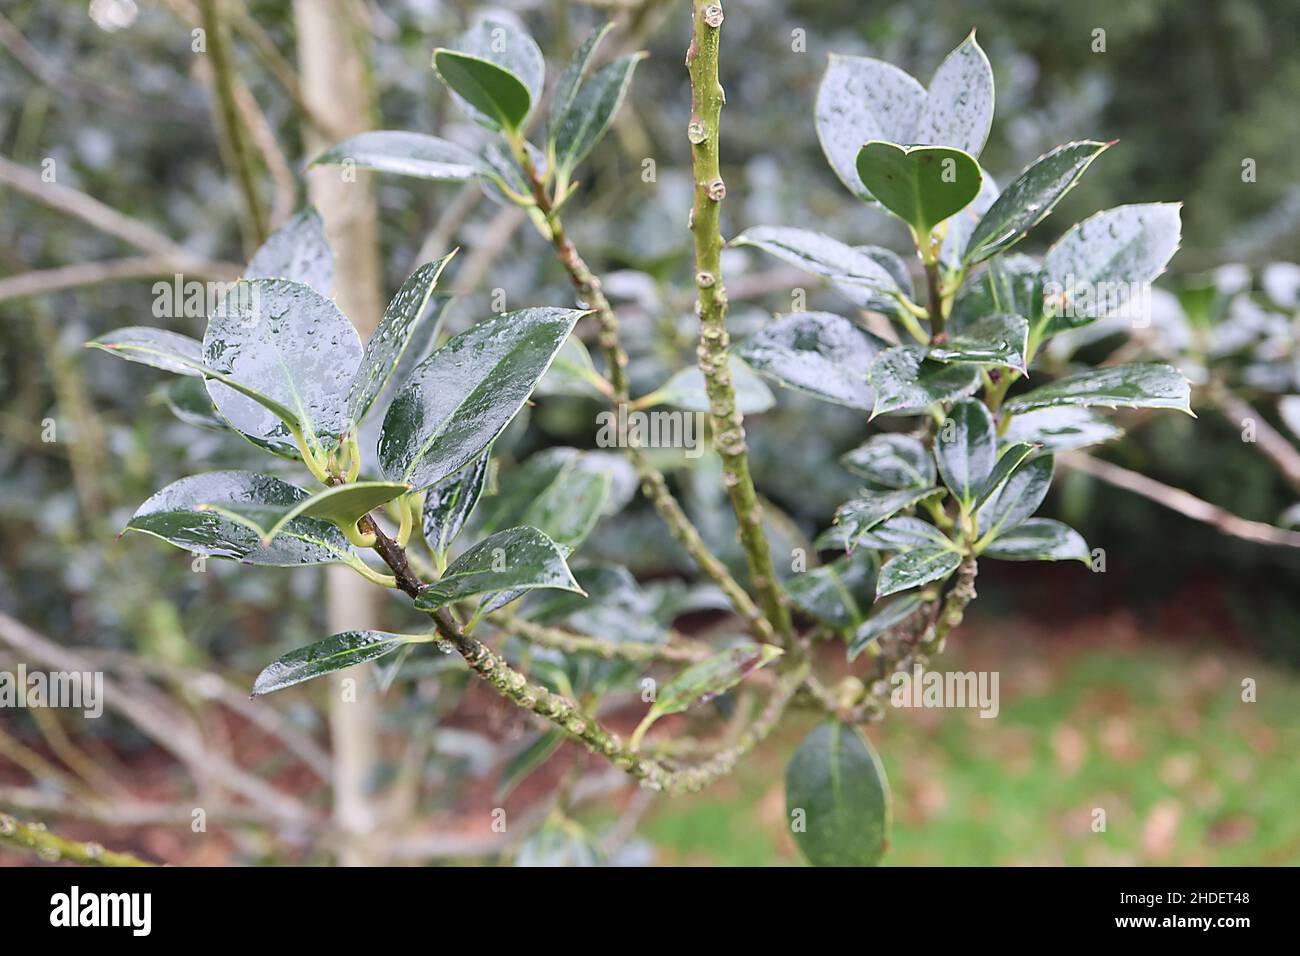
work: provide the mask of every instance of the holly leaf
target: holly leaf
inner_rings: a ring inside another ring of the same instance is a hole
[[[314,208],[307,208],[293,217],[267,239],[254,255],[243,278],[284,278],[310,286],[324,296],[330,296],[334,267],[333,254],[327,240],[323,222]]]
[[[869,549],[858,549],[853,554],[794,575],[786,581],[785,587],[793,603],[804,613],[840,630],[852,628],[860,624],[874,601],[875,579],[877,564],[875,555]]]
[[[1001,533],[982,551],[983,555],[1004,560],[1035,561],[1077,560],[1090,565],[1091,554],[1085,541],[1077,531],[1056,520],[1043,518],[1030,518],[1017,526]]]
[[[481,158],[472,151],[451,142],[429,135],[403,131],[373,131],[359,134],[331,147],[312,161],[311,166],[341,165],[437,181],[472,181],[488,175],[489,171]]]
[[[1013,398],[1003,406],[1004,412],[1013,415],[1056,406],[1170,408],[1192,414],[1190,407],[1190,382],[1172,366],[1161,363],[1133,363],[1095,369],[1057,380]]]
[[[1011,182],[983,216],[966,243],[961,259],[966,266],[974,265],[1008,249],[1050,214],[1060,199],[1076,185],[1092,162],[1112,144],[1090,141],[1080,141],[1059,146],[1038,159]]]
[[[261,671],[255,681],[251,697],[257,697],[344,669],[379,658],[414,643],[426,643],[433,640],[433,635],[398,634],[372,630],[344,631],[285,654]]]
[[[918,237],[928,237],[934,227],[948,219],[971,203],[979,193],[983,175],[977,162],[965,151],[942,146],[900,146],[890,142],[874,140],[863,146],[857,156],[856,167],[862,183],[875,199],[910,226]]]
[[[502,531],[490,536],[466,551],[450,564],[438,581],[423,589],[415,599],[415,607],[424,610],[432,610],[482,593],[500,591],[519,591],[547,588],[574,591],[581,591],[568,566],[560,546],[536,528],[520,527]]]
[[[804,825],[790,827],[794,840],[807,861],[816,866],[877,866],[888,849],[892,816],[889,789],[883,766],[871,746],[859,730],[832,721],[818,727],[802,742],[786,768],[785,781],[787,817]]]
[[[858,627],[850,639],[847,650],[847,658],[850,663],[879,637],[907,621],[923,606],[928,602],[926,597],[918,592],[904,594],[890,601],[876,603],[870,614]]]
[[[431,486],[462,469],[498,437],[520,409],[583,313],[568,309],[536,308],[503,314],[484,321],[448,341],[419,365],[392,401],[386,414],[379,446],[380,465],[386,478],[408,482],[417,490]]]
[[[143,503],[127,524],[126,530],[143,532],[198,555],[237,560],[244,563],[271,566],[290,566],[359,561],[340,529],[325,521],[308,517],[295,518],[268,544],[254,528],[212,508],[214,502],[228,511],[241,508],[291,508],[311,497],[307,491],[270,476],[243,471],[219,471],[185,477],[167,486]]]
[[[490,470],[491,452],[490,448],[459,472],[442,480],[426,490],[422,515],[422,528],[426,543],[435,553],[445,554],[460,533],[482,494]]]
[[[950,401],[969,395],[978,389],[980,382],[978,367],[970,364],[927,361],[921,348],[912,346],[898,346],[882,352],[873,363],[868,373],[868,380],[877,393],[871,418],[890,413],[919,413],[936,403]]]
[[[777,319],[741,346],[737,353],[755,370],[781,384],[825,401],[869,411],[874,404],[874,394],[866,379],[866,370],[886,344],[843,317],[825,312],[802,312]]]
[[[883,434],[874,436],[861,446],[842,456],[840,461],[850,471],[877,486],[889,489],[928,488],[933,486],[936,478],[934,461],[922,442],[910,436],[897,434]]]
[[[980,490],[993,471],[997,455],[997,441],[996,428],[991,413],[983,403],[975,400],[964,400],[954,404],[937,435],[934,450],[940,476],[966,513],[970,512]]]
[[[896,554],[882,567],[877,580],[877,598],[882,597],[945,578],[958,568],[962,560],[962,555],[950,547],[925,547]]]

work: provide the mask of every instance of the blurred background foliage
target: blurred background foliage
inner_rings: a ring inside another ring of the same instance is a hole
[[[1085,214],[1125,202],[1184,201],[1184,241],[1165,286],[1201,287],[1224,266],[1300,260],[1300,47],[1300,6],[1289,0],[1107,0],[1083,5],[1046,0],[751,0],[728,9],[723,66],[724,232],[766,222],[809,226],[847,241],[905,248],[898,224],[852,200],[823,161],[810,109],[829,51],[882,57],[924,79],[973,27],[997,74],[997,114],[983,163],[1000,184],[1054,144],[1084,138],[1119,140],[1029,241],[1036,252]],[[162,324],[198,336],[204,318],[154,318],[152,280],[129,280],[0,303],[0,609],[66,645],[130,653],[164,668],[183,699],[185,667],[220,672],[237,688],[277,653],[322,637],[321,574],[252,572],[215,560],[198,574],[185,554],[117,534],[135,507],[162,484],[198,470],[263,466],[253,448],[179,422],[167,407],[164,378],[82,352],[81,342],[124,324]],[[201,63],[191,52],[189,0],[92,3],[8,0],[0,24],[0,154],[32,171],[51,160],[58,180],[154,227],[200,257],[242,263],[238,198],[215,140]],[[624,320],[636,394],[650,391],[694,357],[689,236],[688,84],[681,60],[690,28],[685,4],[671,0],[525,0],[495,4],[523,16],[555,65],[605,16],[620,17],[622,42],[649,50],[611,137],[595,154],[565,215],[576,242],[600,270]],[[1031,634],[1045,641],[1106,609],[1125,609],[1127,627],[1300,663],[1300,555],[1226,537],[1147,501],[1071,472],[1056,487],[1050,509],[1108,552],[1107,574],[1001,565],[981,574],[977,620],[1075,615]],[[390,293],[411,270],[430,233],[466,249],[450,276],[460,296],[450,315],[455,329],[488,314],[494,289],[513,307],[570,303],[573,295],[539,239],[502,208],[454,185],[378,179],[382,253]],[[783,553],[811,538],[856,485],[834,460],[869,434],[862,415],[781,392],[776,409],[751,420],[754,467]],[[1229,421],[1205,414],[1128,419],[1132,432],[1107,457],[1254,519],[1272,522],[1298,496]],[[459,115],[429,68],[430,48],[458,34],[482,5],[464,0],[367,3],[378,128],[421,130],[472,143],[479,133]],[[276,47],[291,64],[295,42],[292,4],[255,0],[236,16],[238,66],[282,156],[264,159],[266,193],[290,211],[300,206],[304,149],[300,114],[252,40]],[[0,192],[0,277],[120,256],[128,247],[7,188]],[[1151,726],[1174,704],[1143,689],[1195,664],[1190,657],[1102,644],[1076,669],[1058,674],[1064,696],[1123,678],[1138,726]],[[641,503],[595,533],[587,552],[660,580],[687,567],[653,514]],[[916,724],[909,715],[882,732],[891,772],[912,747],[951,769],[950,790],[1009,784],[954,745],[970,722]],[[497,444],[502,468],[548,445],[592,446],[596,401],[547,398]],[[735,338],[790,307],[793,278],[739,249],[726,257]],[[403,669],[383,715],[396,734],[433,725],[459,701],[459,685],[434,661]],[[478,734],[437,734],[421,773],[437,807],[450,808],[476,791],[466,767],[499,757]],[[937,844],[919,827],[900,840],[901,862],[1107,861],[1061,853],[1026,855],[962,843],[962,818],[948,821]],[[734,548],[732,529],[707,457],[695,468],[670,456],[665,461],[698,523],[720,551]],[[129,725],[112,718],[77,727],[80,746],[126,764],[151,745]],[[647,832],[675,861],[692,861],[690,806],[707,821],[717,794],[654,817]],[[278,701],[299,730],[322,734],[318,691]],[[714,862],[779,862],[789,843],[763,860],[739,844],[702,852]],[[1040,647],[1028,638],[1005,646],[1015,659],[985,662],[1006,672],[1033,664]],[[285,847],[245,835],[231,839],[237,859],[258,859]],[[38,740],[40,728],[5,714],[2,739]],[[845,310],[833,292],[808,284],[806,307]],[[170,794],[164,769],[149,763],[140,786]],[[280,759],[271,747],[250,756],[258,773],[276,774]],[[1243,385],[1271,418],[1276,392]],[[737,798],[762,765],[719,790]],[[1295,726],[1296,702],[1269,719]],[[1015,846],[1052,839],[1047,823]],[[1140,837],[1117,858],[1145,859]],[[1196,752],[1196,743],[1178,736],[1171,753]],[[402,749],[389,747],[390,773],[400,772]],[[1255,182],[1242,182],[1243,159],[1255,160]],[[1232,819],[1252,811],[1235,806],[1208,817]],[[45,420],[54,419],[58,441],[42,441]],[[998,819],[1027,812],[1010,805],[989,813]],[[905,782],[900,807],[922,798]],[[1066,696],[1041,703],[1066,714]],[[1280,839],[1259,824],[1250,839]],[[0,784],[24,779],[9,767]],[[1163,797],[1139,799],[1144,813]]]

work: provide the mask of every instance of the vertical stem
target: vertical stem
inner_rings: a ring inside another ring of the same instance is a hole
[[[945,327],[945,310],[941,285],[942,281],[938,260],[932,260],[925,263],[925,273],[927,281],[928,299],[928,309],[931,328],[931,344],[939,344],[945,342],[947,338]]]
[[[231,57],[229,32],[218,8],[219,0],[199,0],[200,19],[206,36],[206,48],[211,59],[219,131],[226,141],[244,202],[247,222],[250,233],[245,239],[250,252],[262,243],[267,235],[267,217],[257,190],[253,147],[245,132],[235,94],[235,69]]]
[[[716,0],[694,0],[692,41],[686,59],[692,86],[692,111],[687,134],[692,145],[695,197],[690,223],[694,237],[700,338],[696,356],[706,384],[715,446],[724,464],[723,478],[738,524],[754,589],[765,614],[778,633],[788,638],[792,633],[790,613],[781,598],[762,521],[762,512],[749,469],[744,427],[728,365],[727,299],[721,271],[720,207],[726,191],[720,172],[718,146],[720,113],[725,97],[718,79],[718,57],[723,10]]]

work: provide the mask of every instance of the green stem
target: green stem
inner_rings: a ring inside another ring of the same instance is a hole
[[[946,312],[939,262],[935,257],[926,260],[924,267],[927,283],[931,337],[931,344],[939,344],[947,341],[947,335],[945,330]]]
[[[600,278],[594,274],[567,235],[543,182],[525,152],[520,159],[534,194],[534,207],[544,218],[542,233],[551,243],[578,296],[593,311],[599,327],[599,343],[606,361],[611,403],[615,409],[630,402],[629,384],[626,372],[628,357],[620,344],[618,316],[604,294]],[[752,599],[713,553],[672,493],[662,472],[655,468],[644,450],[624,435],[620,442],[635,470],[644,493],[664,521],[673,537],[695,561],[703,573],[718,585],[740,615],[748,621],[756,636],[770,642],[777,640],[771,625]]]
[[[697,356],[708,394],[715,447],[724,463],[723,479],[737,520],[753,586],[768,621],[787,644],[792,642],[793,629],[789,608],[781,597],[762,520],[763,516],[750,471],[742,415],[738,407],[728,362],[727,300],[721,269],[720,207],[726,191],[720,172],[718,147],[720,114],[725,97],[718,79],[718,58],[723,10],[717,0],[694,0],[693,37],[686,59],[692,87],[692,114],[688,128],[695,181],[695,199],[690,222],[694,238],[700,336]]]
[[[0,814],[0,845],[7,845],[36,853],[43,861],[52,862],[66,861],[88,866],[121,867],[149,867],[155,865],[127,853],[110,851],[93,842],[81,842],[64,839],[51,833],[41,824],[27,824],[5,814]]]
[[[219,9],[219,0],[199,0],[199,11],[211,62],[218,113],[218,129],[227,142],[244,202],[250,234],[246,238],[253,249],[260,246],[267,236],[267,217],[257,190],[253,144],[245,134],[235,97],[235,68],[229,51],[230,35]]]
[[[530,643],[571,653],[585,653],[611,660],[617,659],[638,662],[663,662],[692,663],[707,659],[711,652],[707,645],[681,639],[662,644],[630,640],[611,640],[575,633],[561,629],[542,625],[507,614],[492,622],[502,630],[516,635]]]

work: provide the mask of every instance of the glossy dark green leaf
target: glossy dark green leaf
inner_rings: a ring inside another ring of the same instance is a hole
[[[381,505],[411,490],[404,483],[360,481],[326,488],[292,504],[275,504],[261,501],[245,502],[231,502],[222,498],[199,504],[199,510],[215,510],[234,520],[247,524],[261,535],[264,542],[268,543],[293,528],[296,518],[318,518],[341,528],[355,525],[362,517]]]
[[[285,435],[290,427],[302,430],[296,413],[265,395],[225,374],[202,364],[201,343],[186,336],[147,327],[127,327],[110,333],[85,344],[124,359],[190,377],[217,381],[246,396],[266,410],[272,417],[285,424]],[[198,384],[221,427],[240,434],[252,443],[283,457],[300,460],[301,456],[297,444],[277,435],[268,439],[241,432],[222,416],[211,396],[208,384],[204,382]],[[206,420],[203,403],[198,401],[194,388],[176,394],[185,402],[192,424]],[[179,415],[181,406],[172,403],[172,409]]]
[[[1001,315],[1018,315],[1028,320],[1031,325],[1042,315],[1043,308],[1040,269],[1040,264],[1030,257],[1014,253],[992,259],[977,278],[964,284],[958,294],[949,319],[950,328],[959,329],[974,325],[987,317]]]
[[[579,587],[568,567],[560,547],[536,528],[520,527],[499,532],[481,541],[452,562],[438,581],[421,591],[415,602],[417,608],[429,610],[486,592],[526,590],[545,588],[579,591]]]
[[[426,541],[433,552],[444,554],[460,533],[482,494],[490,470],[491,448],[456,474],[444,479],[426,490],[422,518],[422,529]]]
[[[648,713],[632,738],[632,746],[636,746],[641,736],[655,721],[664,716],[685,711],[693,705],[706,702],[734,687],[753,672],[781,656],[782,650],[774,645],[745,642],[729,648],[705,660],[685,668],[660,688]]]
[[[1011,247],[1036,225],[1044,220],[1063,196],[1077,183],[1089,166],[1110,144],[1091,141],[1081,141],[1058,146],[1027,167],[1002,193],[982,218],[966,244],[962,259],[968,266],[983,261]]]
[[[493,10],[476,17],[473,25],[456,40],[455,47],[457,52],[491,62],[517,78],[527,90],[533,106],[541,102],[545,78],[545,65],[542,52],[519,17],[502,10]]]
[[[262,670],[255,680],[252,696],[256,697],[382,657],[413,643],[424,643],[433,640],[431,635],[396,634],[380,631],[364,630],[342,632],[315,643],[294,650],[282,656]]]
[[[1152,203],[1117,207],[1096,214],[1070,228],[1046,253],[1042,266],[1044,292],[1053,315],[1052,330],[1080,327],[1121,309],[1142,310],[1145,287],[1162,273],[1179,246],[1181,234],[1180,203]]]
[[[877,581],[877,596],[882,597],[945,578],[958,568],[963,557],[953,548],[924,547],[899,553],[887,561],[881,569]]]
[[[1009,442],[1023,441],[1042,446],[1044,451],[1053,452],[1080,448],[1118,438],[1124,434],[1123,429],[1080,407],[1057,406],[1019,414],[1010,420],[1003,437]]]
[[[893,65],[871,58],[831,54],[818,93],[815,106],[815,125],[818,138],[827,160],[844,185],[858,198],[869,201],[871,196],[858,177],[856,166],[857,156],[863,144],[872,140],[906,143],[914,141],[912,135],[926,98],[926,91],[916,79]]]
[[[491,128],[517,133],[531,109],[533,101],[528,89],[519,77],[491,61],[439,47],[433,53],[433,66],[442,80],[470,109],[471,114]]]
[[[1012,477],[1031,455],[1037,451],[1037,446],[1027,443],[1015,443],[1003,449],[992,471],[977,492],[972,507],[972,512],[978,512],[984,505],[1003,485],[1008,479]]]
[[[307,208],[293,217],[271,235],[255,253],[245,273],[245,279],[266,278],[284,278],[310,286],[324,296],[330,296],[334,269],[333,254],[327,240],[323,222],[314,208]]]
[[[637,53],[621,57],[597,70],[581,84],[576,94],[558,121],[553,133],[554,140],[556,173],[565,181],[606,133],[630,85],[636,64],[647,54]]]
[[[805,738],[789,762],[785,774],[786,810],[794,839],[804,857],[815,866],[878,866],[889,847],[892,813],[888,782],[878,756],[860,731],[833,720],[818,727]]]
[[[844,528],[844,540],[848,550],[856,548],[862,535],[898,512],[940,492],[938,488],[909,489],[880,492],[864,492],[840,506],[835,513],[835,523]]]
[[[924,547],[950,548],[953,544],[937,527],[917,517],[908,515],[898,515],[881,523],[858,538],[858,546],[880,551],[899,552]]]
[[[1030,518],[1017,526],[1001,533],[981,552],[984,556],[1009,560],[1029,561],[1034,560],[1078,560],[1086,564],[1090,563],[1090,554],[1087,544],[1077,531],[1056,520],[1041,518]]]
[[[258,532],[242,522],[202,506],[216,504],[229,508],[260,506],[273,508],[292,507],[310,497],[308,492],[270,476],[241,471],[223,471],[195,475],[175,481],[143,503],[127,525],[127,529],[147,533],[196,554],[237,560],[245,563],[275,566],[291,566],[337,562],[351,563],[358,560],[340,530],[326,521],[310,518],[296,518],[271,543],[265,543]]]
[[[999,533],[1012,529],[1033,515],[1041,505],[1050,487],[1054,462],[1052,455],[1043,455],[1029,461],[1016,470],[981,509],[978,515],[978,531],[981,536]]]
[[[386,478],[409,482],[417,489],[426,488],[459,471],[493,442],[518,412],[583,313],[568,309],[536,308],[503,314],[481,322],[447,342],[417,367],[388,408],[379,447],[380,464]]]
[[[825,312],[800,312],[777,319],[741,346],[737,353],[756,371],[786,386],[829,402],[869,411],[874,404],[874,394],[866,379],[866,370],[885,344],[844,317]]]
[[[758,226],[747,230],[730,242],[731,246],[753,246],[797,267],[832,280],[839,289],[861,307],[888,312],[895,310],[902,291],[891,271],[871,254],[850,246],[823,234],[809,230],[775,226]]]
[[[1095,369],[1055,381],[1013,398],[1004,405],[1004,412],[1014,415],[1055,406],[1170,408],[1190,413],[1190,384],[1182,374],[1170,365],[1159,363],[1134,363]]]
[[[171,380],[163,392],[164,401],[171,412],[179,419],[187,424],[216,431],[231,431],[230,427],[220,416],[211,400],[203,381],[198,377],[187,377]]]
[[[430,135],[401,131],[374,131],[360,134],[333,146],[315,159],[311,165],[351,165],[355,167],[437,181],[463,181],[479,179],[488,173],[488,169],[478,155],[461,146]]]
[[[565,116],[572,108],[583,79],[587,74],[595,58],[596,50],[614,25],[612,21],[607,21],[589,33],[570,60],[556,85],[551,101],[548,121],[549,141],[553,144],[558,130]]]
[[[970,399],[955,403],[937,433],[934,450],[940,476],[965,511],[969,512],[980,490],[992,472],[997,458],[997,444],[996,427],[990,412],[982,402]]]
[[[990,131],[994,109],[994,79],[991,65],[972,31],[961,44],[948,55],[933,76],[913,132],[907,139],[891,141],[953,147],[976,157],[980,154]]]
[[[1025,372],[1029,330],[1029,322],[1017,314],[996,314],[958,323],[952,326],[947,341],[940,345],[931,345],[927,351],[927,358],[938,361],[1003,366]]]
[[[859,549],[852,554],[824,565],[795,574],[786,581],[785,587],[793,603],[803,612],[835,628],[843,630],[855,627],[861,622],[874,601],[877,566],[875,555],[869,549]]]
[[[362,347],[356,330],[334,303],[306,285],[282,279],[256,279],[236,283],[210,316],[203,344],[205,365],[291,411],[301,426],[307,446],[317,452],[332,447],[334,439],[344,430],[347,412],[347,387],[361,359]],[[292,444],[289,424],[261,402],[219,380],[207,383],[217,409],[239,431],[258,440]]]
[[[535,736],[509,759],[501,772],[495,791],[495,797],[500,800],[507,798],[516,787],[534,771],[544,764],[562,745],[566,739],[566,733],[558,728],[553,728]]]
[[[939,260],[951,275],[962,272],[961,253],[983,216],[998,198],[1000,190],[992,176],[985,172],[977,195],[971,203],[948,220],[943,228],[939,252]]]
[[[166,330],[138,326],[118,329],[86,343],[87,347],[96,348],[130,361],[182,375],[203,378],[202,344],[193,338]]]
[[[910,592],[888,601],[876,603],[868,616],[857,628],[849,640],[847,651],[847,658],[850,663],[874,641],[884,634],[907,621],[927,602],[925,596],[918,592]]]
[[[934,461],[923,443],[914,437],[898,434],[880,434],[873,437],[861,446],[842,456],[840,461],[848,470],[879,487],[897,489],[933,487],[936,478]]]
[[[983,174],[974,158],[961,150],[942,146],[899,146],[891,141],[869,141],[861,148],[856,161],[857,172],[864,186],[874,198],[910,226],[917,236],[927,237],[933,228],[951,217],[971,203],[979,193]]]
[[[393,374],[422,321],[430,315],[429,303],[441,273],[456,253],[452,252],[435,261],[423,264],[408,278],[388,305],[378,326],[365,345],[359,366],[350,386],[347,418],[349,431],[363,420]]]
[[[645,404],[666,404],[691,412],[708,413],[710,408],[705,380],[698,366],[690,365],[676,372],[663,385],[641,400]],[[736,354],[727,357],[737,406],[743,415],[758,414],[775,406],[775,398],[770,389]]]
[[[955,400],[970,394],[978,389],[980,382],[978,366],[959,363],[950,364],[925,360],[923,351],[919,347],[899,346],[883,351],[873,363],[868,374],[868,380],[877,394],[871,417],[892,413],[920,413],[935,403]]]

